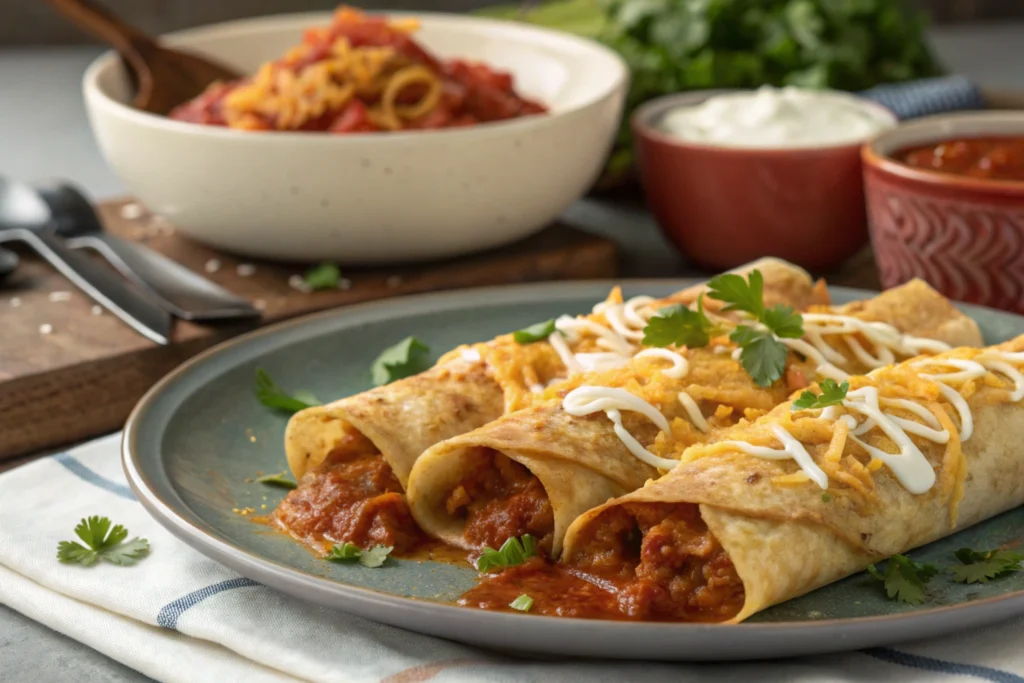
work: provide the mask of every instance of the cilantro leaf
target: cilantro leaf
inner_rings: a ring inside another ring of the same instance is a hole
[[[722,310],[726,312],[737,310],[747,313],[756,319],[760,319],[764,313],[763,292],[763,277],[759,270],[755,269],[749,273],[748,280],[735,273],[726,273],[714,277],[708,282],[709,297],[726,303]]]
[[[326,289],[333,289],[338,288],[341,280],[341,273],[340,269],[336,264],[330,263],[323,263],[309,269],[305,274],[304,279],[305,285],[312,291]]]
[[[894,555],[889,558],[884,573],[878,570],[873,564],[866,569],[870,575],[884,583],[885,590],[888,597],[912,605],[917,605],[923,603],[925,599],[924,587],[938,572],[937,568],[931,564],[917,563],[903,555]]]
[[[353,543],[346,542],[341,544],[335,544],[324,558],[329,561],[341,562],[358,559],[362,553],[361,549]]]
[[[763,277],[759,270],[754,269],[745,279],[738,274],[728,273],[712,278],[709,284],[709,296],[726,304],[722,311],[740,311],[746,313],[762,325],[766,330],[742,325],[733,330],[729,338],[742,349],[740,359],[744,368],[759,386],[769,386],[783,376],[789,349],[777,338],[798,338],[803,336],[803,319],[792,307],[780,304],[766,308],[763,301]]]
[[[680,304],[665,307],[649,320],[644,329],[644,337],[642,343],[646,346],[663,347],[672,345],[696,348],[707,346],[711,335],[717,332],[717,328],[705,314],[703,306],[703,294],[697,299],[697,310],[692,310]]]
[[[359,558],[359,563],[364,566],[370,568],[376,568],[382,566],[385,562],[393,549],[393,547],[389,546],[377,545],[367,551],[362,552]]]
[[[818,384],[822,394],[815,394],[809,390],[802,392],[799,398],[792,403],[792,410],[811,410],[839,404],[844,400],[849,390],[849,382],[843,381],[840,385],[831,379],[824,379]]]
[[[766,309],[760,319],[767,328],[778,337],[785,338],[801,338],[804,334],[802,316],[788,305],[778,304],[770,308]]]
[[[486,572],[493,568],[501,568],[515,566],[521,564],[531,557],[536,555],[536,542],[533,536],[525,533],[521,538],[511,537],[497,550],[485,546],[475,566],[479,572]]]
[[[269,474],[261,476],[255,479],[253,483],[258,483],[288,489],[294,489],[298,486],[296,482],[286,478],[286,472],[281,472],[279,473]]]
[[[312,406],[320,405],[319,401],[308,392],[297,392],[293,395],[289,395],[271,378],[267,372],[261,369],[256,370],[256,396],[264,406],[290,413],[294,413]]]
[[[374,386],[381,386],[402,378],[420,373],[430,367],[429,353],[430,347],[414,337],[410,336],[383,351],[372,364],[371,371]]]
[[[760,331],[745,327],[739,327],[730,336],[731,340],[740,345],[742,349],[740,359],[741,364],[757,385],[764,387],[770,386],[781,377],[785,371],[788,348],[769,333]]]
[[[514,342],[523,345],[545,340],[556,330],[554,318],[549,320],[538,323],[519,330],[513,333]]]
[[[124,566],[129,566],[148,555],[150,548],[147,539],[136,538],[129,541],[117,544],[108,548],[101,553],[102,559],[113,564]]]
[[[508,607],[524,612],[529,612],[534,603],[533,598],[526,594],[522,594],[510,603]]]
[[[75,534],[83,541],[85,545],[72,541],[62,541],[58,543],[57,558],[62,563],[91,566],[102,560],[113,564],[125,566],[133,564],[148,555],[150,548],[147,539],[135,538],[125,543],[129,531],[119,524],[112,527],[109,517],[92,516],[81,520],[74,530]]]
[[[335,544],[324,558],[329,561],[336,562],[349,562],[357,560],[361,565],[370,568],[377,568],[383,565],[394,547],[378,545],[369,550],[363,550],[349,541],[341,544]]]
[[[1024,553],[998,549],[986,551],[977,551],[964,548],[957,550],[954,554],[962,564],[950,568],[954,581],[967,584],[980,583],[986,583],[991,579],[998,578],[1022,570],[1021,562],[1024,562]]]

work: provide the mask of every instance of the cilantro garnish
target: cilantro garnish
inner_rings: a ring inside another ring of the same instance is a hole
[[[375,386],[381,386],[402,378],[420,373],[430,367],[429,346],[414,337],[410,336],[383,351],[372,364],[371,369],[372,379]]]
[[[261,403],[268,407],[292,413],[321,404],[319,400],[309,392],[300,390],[290,395],[272,379],[267,372],[261,369],[256,370],[256,394]]]
[[[340,269],[336,264],[330,263],[323,263],[309,269],[305,274],[304,279],[305,286],[312,290],[331,289],[338,288],[341,280],[341,273]]]
[[[664,347],[672,345],[696,348],[707,346],[712,334],[718,333],[717,326],[704,314],[703,301],[703,293],[698,297],[696,310],[692,310],[680,304],[671,305],[661,309],[648,322],[644,330],[643,344],[647,346]]]
[[[965,548],[957,550],[954,554],[962,564],[950,568],[954,581],[962,583],[986,583],[991,579],[998,578],[1022,570],[1021,562],[1024,561],[1024,553],[998,549],[986,551],[978,551]]]
[[[519,611],[526,612],[530,611],[534,603],[533,598],[526,594],[522,594],[510,603],[508,606]]]
[[[808,410],[817,409],[839,404],[844,400],[849,390],[849,382],[843,381],[840,385],[831,379],[825,379],[818,383],[822,394],[815,394],[808,390],[801,393],[800,397],[791,403],[794,410]]]
[[[283,488],[294,489],[298,486],[296,482],[286,478],[286,472],[281,472],[279,473],[269,474],[261,476],[255,479],[253,483],[258,483]]]
[[[822,502],[826,503],[830,503],[833,499],[832,495],[826,492],[821,493],[821,498]]]
[[[139,537],[125,542],[129,532],[122,525],[114,525],[111,529],[111,520],[106,517],[92,516],[81,520],[74,530],[76,534],[86,545],[73,541],[61,541],[58,545],[57,558],[62,563],[92,566],[101,560],[117,565],[128,566],[147,556],[150,550],[148,540]]]
[[[545,340],[556,330],[554,318],[546,321],[535,324],[519,330],[513,333],[514,342],[523,345]]]
[[[537,555],[535,538],[529,534],[524,534],[521,538],[511,537],[497,550],[488,547],[484,548],[481,555],[477,561],[476,567],[479,572],[486,572],[493,568],[504,567],[509,567],[521,564],[531,557]]]
[[[897,554],[888,559],[887,566],[884,573],[876,569],[874,565],[868,565],[867,572],[883,583],[888,597],[912,605],[917,605],[925,602],[924,586],[938,571],[936,567],[930,564],[916,563],[906,556]]]
[[[755,268],[746,279],[737,274],[729,273],[716,276],[709,281],[709,297],[724,302],[723,312],[738,311],[745,313],[763,326],[763,330],[741,325],[730,334],[730,340],[742,348],[740,360],[744,368],[759,386],[769,386],[783,376],[788,349],[778,338],[799,338],[803,336],[802,318],[792,307],[780,304],[766,308],[763,301],[763,276]]]
[[[394,547],[378,545],[369,550],[363,550],[349,541],[341,544],[334,545],[331,550],[324,558],[329,561],[336,562],[348,562],[356,560],[363,566],[370,568],[376,568],[383,565]]]

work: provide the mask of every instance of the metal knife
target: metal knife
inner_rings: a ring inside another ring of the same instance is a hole
[[[172,316],[143,291],[87,257],[68,248],[52,235],[38,233],[22,228],[11,228],[0,231],[0,243],[18,241],[28,245],[85,293],[145,337],[160,345],[169,345],[173,321]]]

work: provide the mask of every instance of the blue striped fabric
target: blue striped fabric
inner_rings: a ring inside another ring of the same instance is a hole
[[[968,676],[995,683],[1024,683],[1024,677],[1005,671],[983,666],[958,663],[903,652],[887,648],[870,648],[863,653],[889,663],[896,664],[911,668],[949,675]]]
[[[985,103],[980,91],[971,80],[963,76],[952,76],[943,78],[925,79],[911,82],[880,85],[860,93],[861,96],[874,101],[890,109],[902,120],[953,111],[985,109]]]
[[[216,594],[226,591],[246,587],[259,586],[262,585],[248,578],[240,577],[204,587],[186,595],[164,606],[159,612],[157,618],[158,626],[177,631],[177,621],[184,612]]]
[[[77,477],[87,482],[127,500],[137,501],[137,499],[132,490],[127,486],[106,478],[87,467],[78,460],[67,453],[62,453],[53,456],[56,461]]]

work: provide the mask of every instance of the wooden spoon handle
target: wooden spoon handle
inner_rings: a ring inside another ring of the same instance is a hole
[[[137,28],[125,22],[89,0],[47,0],[55,9],[82,29],[110,45],[120,52],[137,51],[155,46],[155,41]]]

